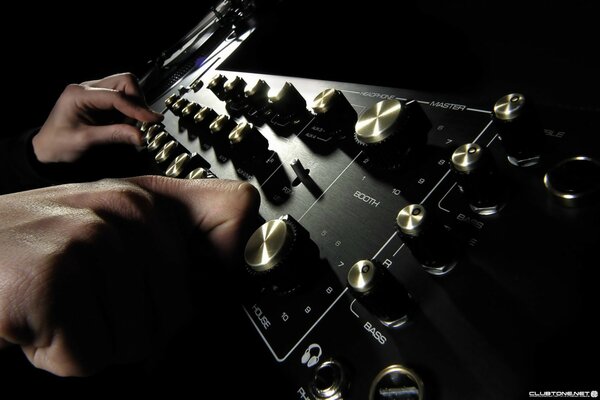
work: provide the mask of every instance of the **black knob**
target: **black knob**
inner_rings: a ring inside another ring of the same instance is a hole
[[[308,274],[318,257],[318,247],[311,241],[309,233],[294,219],[288,214],[278,219],[267,221],[253,233],[245,246],[244,257],[247,271],[261,287],[275,292],[284,293],[290,292],[303,284]]]
[[[411,302],[410,297],[408,293],[401,283],[396,280],[382,265],[375,261],[369,260],[361,260],[354,264],[348,272],[347,279],[349,286],[357,300],[370,312],[376,316],[383,324],[389,327],[398,327],[407,321]]]
[[[276,93],[269,93],[269,106],[273,114],[269,124],[277,134],[285,136],[299,132],[306,122],[309,116],[308,110],[306,108],[306,101],[291,83],[286,82],[282,88]]]
[[[403,208],[398,214],[396,220],[396,225],[400,236],[405,244],[427,272],[436,275],[441,275],[446,273],[453,269],[456,264],[456,257],[457,255],[456,246],[453,239],[443,226],[420,204],[412,204]]]
[[[221,74],[217,74],[211,79],[207,85],[207,88],[213,92],[217,97],[217,98],[221,100],[225,100],[224,96],[224,85],[227,80],[225,76]]]
[[[489,215],[494,214],[501,210],[504,204],[504,185],[500,179],[492,157],[488,150],[474,143],[470,143],[461,146],[456,149],[452,155],[451,162],[454,173],[459,187],[469,203],[470,208],[475,212],[481,215]]]
[[[247,105],[245,112],[246,117],[252,122],[258,124],[262,124],[269,116],[270,112],[268,94],[270,90],[270,87],[264,80],[260,79],[252,84],[247,85],[244,93],[245,97],[245,102]]]
[[[341,91],[333,89],[326,89],[317,95],[313,101],[312,108],[316,116],[316,125],[325,130],[326,136],[333,137],[337,136],[342,132],[352,131],[357,121],[357,113]]]
[[[223,98],[227,101],[234,101],[238,100],[244,96],[244,92],[246,85],[246,83],[242,77],[236,76],[226,82],[223,86]]]
[[[427,133],[431,125],[418,103],[414,101],[406,102],[395,100],[382,100],[365,111],[358,120],[355,127],[355,141],[370,158],[370,165],[376,168],[397,168],[416,150],[421,148],[427,141]]]
[[[226,115],[218,115],[209,126],[212,136],[212,141],[213,145],[220,145],[229,143],[229,135],[234,127],[236,126],[235,122]]]
[[[205,144],[209,145],[211,143],[205,143],[210,141],[210,130],[209,128],[211,123],[215,120],[218,115],[212,108],[208,107],[203,107],[193,116],[193,124],[189,126],[188,131],[190,132],[191,136],[200,138],[203,145]]]
[[[596,204],[600,196],[600,161],[591,157],[583,156],[579,156],[566,159],[558,163],[547,172],[544,177],[544,184],[547,189],[563,206],[574,207],[591,204]]]
[[[257,159],[264,160],[268,151],[268,141],[251,123],[242,122],[233,129],[229,135],[229,140],[232,150],[232,158],[234,163],[238,164],[244,168],[250,167]]]
[[[537,164],[540,157],[543,138],[543,129],[532,104],[523,94],[517,93],[513,93],[502,97],[495,103],[492,116],[493,124],[501,140],[507,154],[507,157],[510,163],[516,166],[525,167]]]

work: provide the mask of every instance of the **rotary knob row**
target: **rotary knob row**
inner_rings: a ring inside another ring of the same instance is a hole
[[[227,108],[231,115],[244,115],[252,122],[259,124],[267,122],[276,133],[285,136],[298,132],[311,115],[308,111],[306,101],[293,84],[287,82],[277,91],[273,91],[265,81],[260,79],[249,86],[239,75],[228,80],[223,74],[217,74],[206,86],[221,100],[226,102]],[[357,119],[357,113],[340,90],[326,89],[315,97],[312,106],[313,115],[317,120],[317,124],[325,133],[325,139],[319,138],[321,142],[342,132],[351,131]]]
[[[185,177],[189,179],[210,178],[215,176],[209,170],[209,164],[198,154],[189,154],[186,149],[181,149],[179,143],[174,139],[168,133],[161,124],[155,124],[146,128],[144,139],[146,145],[145,149],[159,167],[163,170],[165,175],[169,177]]]

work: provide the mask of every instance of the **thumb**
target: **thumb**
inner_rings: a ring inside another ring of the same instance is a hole
[[[142,141],[141,134],[136,127],[126,124],[114,124],[110,125],[96,126],[89,127],[87,131],[86,142],[87,147],[97,144],[120,143],[137,145],[141,145]]]
[[[260,197],[255,187],[246,182],[214,179],[196,180],[186,180],[153,176],[144,176],[126,179],[157,195],[174,201],[183,205],[192,219],[191,223],[204,235],[220,257],[229,261],[239,247],[247,229],[258,213],[258,207],[260,203]]]

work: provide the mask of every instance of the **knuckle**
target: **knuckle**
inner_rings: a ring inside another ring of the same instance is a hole
[[[106,193],[105,203],[107,207],[112,210],[116,210],[121,214],[134,219],[143,220],[149,216],[154,206],[153,196],[147,191],[138,186],[131,183],[120,182],[118,187]]]
[[[239,193],[239,205],[246,209],[251,210],[257,209],[260,203],[260,195],[257,189],[251,184],[247,182],[241,182],[237,188],[237,190]]]
[[[66,86],[63,92],[63,95],[72,96],[77,94],[81,91],[82,87],[81,85],[77,84],[70,84]]]

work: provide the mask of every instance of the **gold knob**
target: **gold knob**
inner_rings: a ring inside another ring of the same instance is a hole
[[[496,118],[501,120],[508,121],[512,120],[519,117],[525,108],[526,102],[525,95],[518,93],[512,93],[502,97],[495,103],[493,111]]]
[[[165,101],[165,103],[166,107],[170,109],[176,101],[180,99],[180,97],[179,95],[174,93],[175,94],[171,94]]]
[[[208,177],[208,172],[205,168],[200,167],[191,171],[186,177],[186,179],[204,179]]]
[[[168,133],[165,131],[161,131],[161,132],[157,134],[154,138],[149,144],[147,149],[150,151],[156,151],[168,137]]]
[[[398,214],[396,219],[396,223],[400,230],[407,235],[416,236],[422,231],[427,219],[427,214],[424,207],[419,204],[412,204],[403,208]]]
[[[369,291],[374,286],[376,275],[376,268],[374,264],[369,260],[361,260],[354,264],[350,269],[347,278],[349,284],[355,291],[363,293]]]
[[[183,169],[187,163],[190,159],[190,155],[188,153],[184,153],[177,156],[169,166],[166,171],[166,176],[171,177],[175,178],[180,176],[183,171]]]
[[[453,167],[457,170],[463,172],[468,172],[474,170],[481,161],[483,156],[483,152],[481,147],[478,144],[472,143],[462,145],[455,150],[452,155],[451,160]]]
[[[404,112],[405,105],[397,100],[383,100],[368,109],[361,115],[356,124],[356,139],[366,144],[375,144],[383,141],[395,133]]]
[[[154,160],[158,163],[160,163],[164,162],[169,159],[170,156],[174,150],[178,145],[178,143],[174,140],[170,140],[172,141],[167,142],[156,155]]]
[[[291,227],[282,219],[268,221],[255,231],[248,241],[244,253],[244,257],[247,264],[251,269],[257,272],[263,272],[271,269],[281,262],[289,251],[294,239],[294,233]]]
[[[182,109],[181,114],[182,118],[185,118],[194,117],[200,108],[200,104],[193,102],[191,102],[188,104]]]

